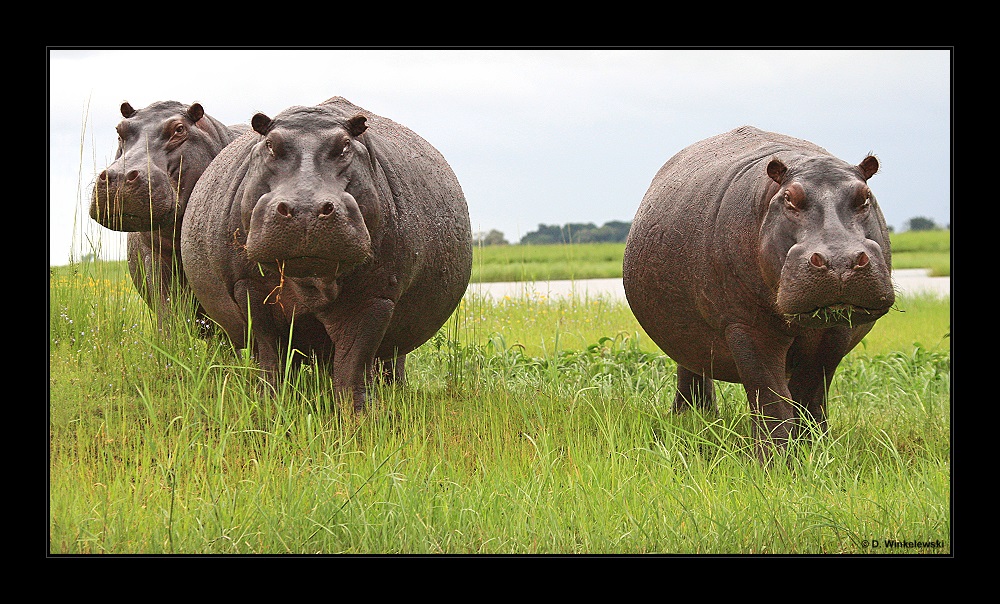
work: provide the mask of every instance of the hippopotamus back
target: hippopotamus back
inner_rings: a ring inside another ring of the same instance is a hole
[[[628,236],[623,264],[623,280],[629,305],[646,332],[679,366],[675,408],[682,409],[693,403],[714,408],[713,379],[743,383],[754,411],[766,417],[767,429],[759,432],[760,440],[786,441],[797,429],[794,401],[825,427],[825,400],[829,383],[840,360],[894,304],[888,230],[867,181],[878,169],[878,161],[870,155],[856,166],[843,161],[811,142],[747,126],[692,144],[675,155],[656,174],[639,207]]]

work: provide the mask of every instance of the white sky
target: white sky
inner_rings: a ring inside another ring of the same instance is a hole
[[[473,231],[501,230],[512,244],[544,223],[631,221],[655,172],[677,151],[699,140],[745,124],[810,140],[853,164],[872,151],[880,160],[880,170],[870,182],[888,223],[900,232],[911,217],[924,216],[943,226],[951,223],[952,49],[796,49],[784,50],[698,49],[300,50],[136,49],[80,50],[47,48],[49,117],[49,263],[56,266],[97,249],[101,258],[124,257],[124,236],[93,223],[87,212],[93,177],[113,160],[120,103],[127,99],[136,109],[161,100],[202,103],[209,114],[227,124],[246,123],[258,110],[273,116],[291,105],[312,105],[337,95],[411,128],[441,151],[456,173],[469,203]]]

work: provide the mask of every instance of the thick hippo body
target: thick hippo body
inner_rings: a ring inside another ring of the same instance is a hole
[[[673,406],[680,411],[693,403],[715,409],[712,379],[742,383],[757,421],[758,443],[773,439],[780,447],[799,430],[798,408],[825,428],[827,389],[840,361],[894,304],[889,237],[883,216],[867,182],[879,167],[872,155],[853,166],[810,142],[745,126],[688,146],[669,160],[655,176],[638,209],[627,240],[623,265],[623,278],[627,299],[640,324],[655,343],[678,364],[678,389]]]
[[[114,162],[96,176],[89,215],[101,225],[113,230],[127,232],[127,262],[133,282],[143,298],[156,313],[160,328],[169,309],[169,299],[174,292],[187,291],[180,254],[180,233],[186,205],[195,183],[215,156],[240,133],[248,130],[248,125],[226,126],[205,113],[201,104],[185,105],[175,101],[157,102],[137,111],[126,101],[121,106],[122,120],[116,127],[119,143]]]
[[[182,232],[182,253],[189,282],[208,314],[223,327],[237,348],[243,348],[252,332],[255,357],[273,382],[283,363],[291,332],[291,346],[331,362],[336,394],[352,397],[355,409],[364,408],[367,385],[381,369],[392,379],[402,378],[406,354],[431,338],[454,312],[465,292],[471,275],[471,226],[464,194],[450,166],[436,149],[406,127],[335,97],[314,107],[291,107],[273,118],[255,114],[251,130],[223,151],[194,188]]]

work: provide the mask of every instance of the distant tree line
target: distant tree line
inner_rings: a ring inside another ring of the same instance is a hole
[[[592,223],[568,223],[562,226],[539,224],[537,230],[528,233],[520,239],[519,244],[550,244],[573,243],[610,242],[625,242],[632,222],[616,221],[610,221],[599,227]],[[474,245],[509,245],[501,231],[494,229],[487,232],[476,232],[473,236]]]
[[[592,223],[567,223],[562,226],[539,224],[537,230],[528,233],[520,239],[520,244],[545,244],[607,242],[625,242],[632,222],[610,221],[599,227]],[[501,231],[494,229],[487,232],[478,232],[473,235],[475,245],[508,245],[509,243]],[[904,226],[904,230],[917,231],[950,228],[950,224],[943,227],[936,224],[932,219],[920,216],[909,219]]]
[[[562,226],[539,224],[538,229],[523,236],[520,240],[520,244],[590,243],[595,242],[625,242],[632,223],[621,221],[610,221],[599,227],[592,223],[568,223]]]
[[[488,245],[508,245],[509,243],[504,237],[504,235],[500,230],[492,229],[487,233],[479,231],[473,234],[473,242],[475,246]]]
[[[905,224],[905,230],[914,231],[937,230],[941,228],[932,219],[925,217],[920,216],[909,219]],[[943,228],[950,228],[950,225],[947,225]]]

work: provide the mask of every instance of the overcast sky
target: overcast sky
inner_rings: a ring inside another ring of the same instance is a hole
[[[473,231],[500,230],[512,244],[544,223],[631,221],[655,172],[675,153],[698,140],[747,124],[809,140],[853,164],[872,151],[879,159],[881,169],[870,182],[888,223],[900,232],[910,218],[923,216],[943,226],[951,224],[952,56],[951,49],[804,49],[780,50],[701,49],[375,50],[134,50],[78,50],[48,48],[49,147],[49,261],[56,266],[97,249],[103,259],[124,257],[124,236],[95,224],[88,216],[90,188],[95,175],[113,160],[120,103],[127,99],[136,109],[161,100],[202,103],[207,113],[228,124],[246,123],[258,110],[272,116],[293,105],[313,105],[337,94],[368,110],[408,126],[441,151],[456,173],[468,201]]]

